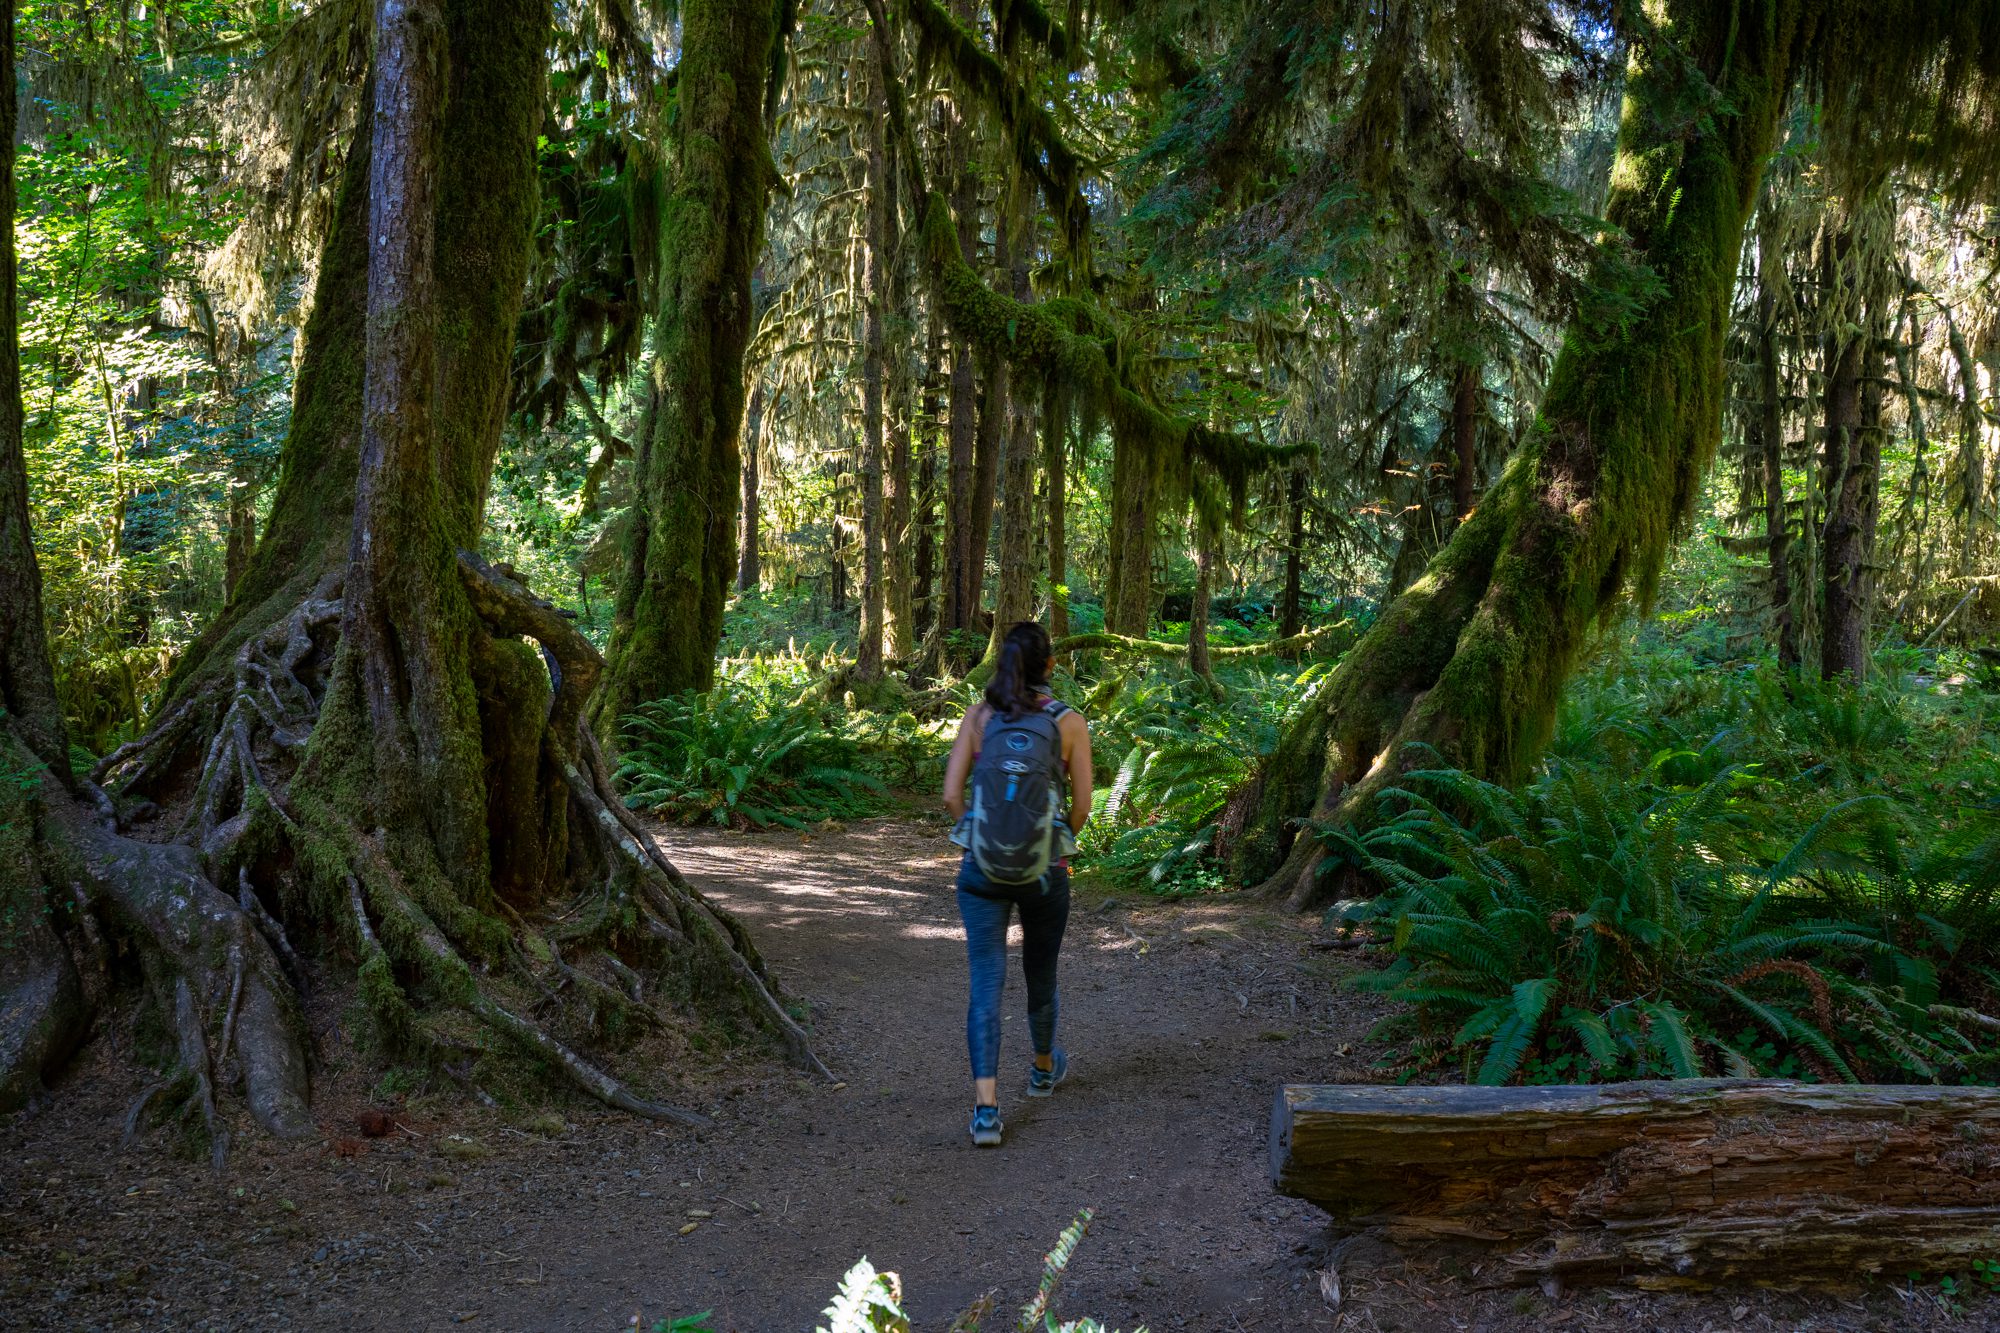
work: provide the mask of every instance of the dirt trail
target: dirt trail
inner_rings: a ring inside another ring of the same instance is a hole
[[[1348,1268],[1346,1305],[1330,1313],[1317,1289],[1327,1230],[1314,1209],[1272,1195],[1262,1174],[1268,1099],[1281,1081],[1365,1076],[1368,1005],[1329,983],[1350,963],[1312,948],[1308,925],[1221,900],[1190,906],[1080,894],[1064,951],[1062,1039],[1074,1057],[1070,1080],[1047,1102],[1020,1097],[1028,1051],[1015,955],[1003,1060],[1007,1146],[978,1152],[965,1142],[964,963],[951,887],[952,850],[932,826],[887,820],[812,836],[663,833],[686,873],[743,915],[792,994],[809,1002],[818,1048],[846,1086],[809,1084],[761,1053],[691,1056],[675,1074],[679,1099],[715,1115],[713,1130],[659,1129],[571,1104],[565,1127],[536,1126],[527,1110],[485,1111],[462,1101],[411,1118],[418,1134],[341,1145],[369,1074],[343,1057],[337,1025],[320,1035],[326,1143],[293,1149],[249,1139],[221,1178],[149,1141],[119,1152],[116,1125],[144,1074],[113,1041],[100,1041],[48,1111],[11,1121],[0,1138],[0,1328],[612,1330],[709,1309],[717,1330],[770,1333],[810,1330],[845,1269],[860,1256],[901,1274],[918,1327],[935,1330],[983,1292],[997,1291],[1000,1329],[1034,1286],[1042,1254],[1081,1205],[1098,1216],[1066,1279],[1062,1308],[1125,1328],[1197,1330],[1902,1327],[1919,1309],[1881,1296],[1863,1304],[1771,1297],[1635,1298],[1478,1292],[1428,1269],[1377,1260]]]

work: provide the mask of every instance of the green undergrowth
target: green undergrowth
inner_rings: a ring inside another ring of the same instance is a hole
[[[992,1293],[986,1294],[944,1326],[948,1333],[999,1333],[1010,1329],[1020,1333],[1111,1333],[1107,1326],[1093,1318],[1062,1319],[1056,1311],[1059,1284],[1092,1219],[1092,1211],[1084,1208],[1059,1237],[1053,1249],[1044,1258],[1041,1276],[1034,1294],[1012,1320],[995,1314]],[[825,1322],[816,1326],[816,1333],[914,1333],[917,1327],[903,1309],[904,1291],[898,1274],[879,1271],[864,1257],[847,1271],[834,1298],[821,1315]],[[715,1333],[707,1313],[657,1321],[648,1326],[650,1333]],[[1147,1333],[1142,1326],[1133,1333]]]
[[[871,816],[893,808],[895,791],[931,786],[941,780],[942,759],[951,738],[943,723],[923,722],[910,713],[877,713],[828,701],[820,685],[822,670],[815,658],[790,653],[724,662],[712,689],[647,703],[624,719],[625,750],[617,773],[629,805],[687,824],[708,823],[733,827],[793,827]]]
[[[1358,830],[1321,829],[1330,874],[1360,873],[1379,896],[1335,907],[1333,919],[1373,929],[1394,960],[1358,983],[1403,1003],[1379,1034],[1397,1039],[1404,1072],[1455,1067],[1473,1082],[1567,1082],[1728,1074],[1888,1082],[1987,1083],[2000,1076],[2000,700],[1951,657],[1883,654],[1874,680],[1859,689],[1792,676],[1770,664],[1694,669],[1685,656],[1656,651],[1621,656],[1573,688],[1546,759],[1532,780],[1510,791],[1449,769],[1419,767],[1381,797]]]
[[[1098,787],[1081,849],[1089,866],[1111,880],[1174,897],[1225,887],[1223,866],[1208,855],[1226,802],[1262,756],[1275,745],[1287,718],[1326,669],[1325,664],[1301,665],[1269,660],[1256,664],[1219,666],[1215,675],[1224,692],[1219,699],[1177,663],[1160,663],[1132,674],[1101,708],[1089,708],[1088,686],[1074,696],[1089,714]]]

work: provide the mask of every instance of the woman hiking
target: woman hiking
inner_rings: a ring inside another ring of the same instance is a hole
[[[999,1146],[1003,1137],[996,1093],[1010,913],[1019,908],[1023,928],[1023,965],[1034,1054],[1026,1091],[1029,1097],[1048,1097],[1066,1073],[1066,1054],[1055,1045],[1058,955],[1069,912],[1068,857],[1091,809],[1092,777],[1089,731],[1083,716],[1052,698],[1049,682],[1054,659],[1049,636],[1039,623],[1025,620],[1009,628],[983,699],[963,719],[946,766],[944,802],[958,822],[952,839],[965,848],[957,878],[957,899],[966,934],[970,979],[967,1038],[974,1088],[974,1110],[968,1131],[976,1147]]]

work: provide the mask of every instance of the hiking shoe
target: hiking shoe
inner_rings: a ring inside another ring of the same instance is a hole
[[[1066,1052],[1058,1048],[1053,1054],[1052,1069],[1044,1070],[1032,1063],[1026,1093],[1029,1097],[1047,1097],[1051,1095],[1055,1087],[1066,1076],[1067,1062]]]
[[[999,1146],[1002,1142],[1003,1126],[997,1106],[976,1106],[968,1129],[975,1147],[988,1147]]]

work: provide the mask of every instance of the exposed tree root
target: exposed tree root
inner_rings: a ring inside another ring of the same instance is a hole
[[[80,907],[64,945],[1,961],[0,1028],[0,1097],[16,1103],[80,1040],[96,1003],[89,979],[104,972],[98,924],[139,957],[172,1049],[169,1070],[130,1107],[126,1131],[135,1134],[149,1115],[172,1114],[204,1131],[218,1162],[229,1144],[223,1097],[240,1093],[259,1125],[280,1136],[310,1133],[304,1048],[295,1008],[306,974],[291,937],[306,926],[286,912],[311,911],[353,942],[362,997],[387,1047],[441,1057],[480,1052],[426,1020],[435,1009],[456,1010],[604,1104],[649,1119],[703,1127],[706,1116],[641,1096],[578,1050],[567,1034],[662,1028],[661,968],[705,1006],[723,998],[775,1034],[795,1062],[829,1079],[740,921],[686,881],[616,795],[604,756],[582,722],[583,702],[603,669],[600,657],[566,617],[501,569],[462,553],[461,572],[475,610],[496,635],[539,644],[551,684],[542,735],[543,769],[567,811],[567,879],[580,889],[559,915],[503,899],[480,909],[405,882],[387,851],[385,831],[342,824],[328,844],[326,809],[290,806],[291,776],[310,748],[328,692],[342,612],[340,578],[331,575],[286,617],[241,641],[227,674],[193,690],[148,732],[98,763],[96,810],[64,796],[47,807],[71,863],[85,868],[74,890]],[[174,844],[137,841],[116,831],[149,792],[182,791]],[[326,892],[276,894],[278,883],[295,874]],[[323,884],[330,864],[348,867]]]
[[[779,1037],[794,1061],[828,1079],[832,1076],[811,1049],[809,1037],[774,996],[764,963],[742,923],[691,885],[662,853],[614,792],[604,756],[594,736],[581,723],[583,703],[603,666],[595,649],[559,611],[502,570],[496,570],[471,553],[460,552],[460,569],[476,610],[496,631],[531,638],[541,646],[556,688],[551,699],[547,734],[572,801],[599,833],[611,867],[609,892],[617,894],[627,879],[637,891],[636,902],[728,970],[754,1014]]]

